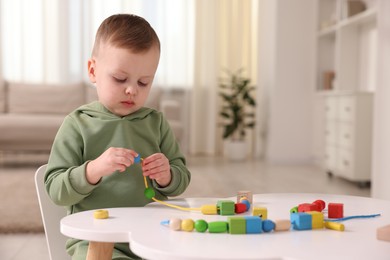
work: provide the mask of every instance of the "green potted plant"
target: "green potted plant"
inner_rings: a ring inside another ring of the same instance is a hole
[[[253,109],[256,105],[255,99],[252,97],[251,92],[256,88],[250,85],[251,81],[249,78],[242,76],[243,69],[241,69],[234,73],[229,71],[225,71],[227,75],[219,80],[219,87],[220,89],[219,94],[222,99],[222,106],[219,114],[222,119],[221,125],[223,128],[223,139],[228,141],[224,143],[227,147],[226,152],[230,159],[240,160],[246,158],[246,144],[245,142],[247,129],[255,127],[255,116]]]

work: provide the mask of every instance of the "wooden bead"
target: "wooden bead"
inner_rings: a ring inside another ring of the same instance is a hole
[[[228,228],[228,223],[225,221],[212,221],[214,222],[209,222],[208,225],[209,233],[222,233],[227,232]]]
[[[193,231],[194,227],[194,221],[191,219],[184,219],[183,221],[182,219],[181,226],[181,230],[189,232]]]
[[[240,201],[242,202],[240,203],[242,203],[246,205],[246,210],[244,211],[248,211],[250,209],[251,205],[249,201],[250,200],[246,200],[244,199]]]
[[[195,229],[197,232],[201,232],[202,233],[206,231],[208,227],[208,223],[205,220],[201,219],[196,221],[195,222]]]
[[[169,228],[173,230],[177,231],[181,230],[181,221],[182,223],[181,219],[175,218],[173,218],[169,220]]]
[[[246,210],[247,206],[245,204],[241,203],[236,203],[235,206],[235,213],[239,214],[240,213],[244,213]]]
[[[329,203],[328,206],[328,218],[342,218],[344,217],[343,212],[343,204],[341,203]]]
[[[273,221],[266,219],[267,220],[263,220],[262,223],[262,228],[264,232],[271,232],[275,227],[275,223]]]
[[[109,214],[107,210],[99,209],[101,210],[98,210],[94,211],[93,215],[95,219],[107,219],[109,216]]]
[[[312,203],[318,205],[319,211],[321,211],[325,208],[326,204],[323,200],[317,200]]]
[[[241,198],[245,198],[245,199],[249,200],[250,204],[254,203],[253,202],[253,193],[250,191],[238,191],[237,196],[237,202],[238,204],[241,200]]]
[[[388,226],[384,226],[377,229],[377,239],[379,240],[386,241],[390,242],[390,225],[386,225]]]
[[[286,231],[290,230],[291,224],[290,220],[276,220],[275,223],[275,229],[273,230],[278,231]]]
[[[209,215],[216,215],[218,214],[217,207],[216,205],[203,205],[201,208],[201,210],[202,214]]]
[[[344,224],[335,222],[330,222],[326,221],[324,224],[325,227],[329,229],[340,231],[344,231],[345,229],[345,228]]]
[[[254,207],[252,211],[252,215],[254,216],[258,216],[261,217],[262,220],[264,220],[268,218],[267,213],[268,212],[267,208],[263,207]]]

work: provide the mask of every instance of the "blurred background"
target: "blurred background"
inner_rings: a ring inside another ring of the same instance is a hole
[[[31,259],[31,252],[35,252],[37,259],[47,259],[42,225],[34,188],[33,175],[38,166],[46,163],[53,139],[65,115],[82,104],[96,100],[96,93],[87,76],[87,61],[90,56],[96,31],[101,22],[110,15],[118,13],[132,13],[145,17],[156,31],[161,41],[161,59],[147,105],[163,112],[170,123],[185,155],[192,174],[192,181],[188,190],[181,196],[233,196],[237,190],[248,189],[255,193],[276,192],[305,192],[345,194],[390,199],[390,161],[387,157],[390,153],[390,88],[390,75],[387,70],[390,66],[390,1],[381,0],[111,0],[0,0],[0,194],[3,199],[0,208],[3,218],[0,224],[0,233],[16,233],[16,235],[0,235],[0,255],[2,259]],[[30,218],[22,218],[25,209],[32,214]],[[30,236],[25,232],[39,232]]]

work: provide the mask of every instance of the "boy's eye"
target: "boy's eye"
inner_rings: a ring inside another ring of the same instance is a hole
[[[119,83],[122,83],[126,82],[127,79],[125,78],[126,79],[122,79],[114,77],[114,80]]]
[[[139,86],[144,87],[148,85],[148,83],[145,83],[141,81],[138,81]]]

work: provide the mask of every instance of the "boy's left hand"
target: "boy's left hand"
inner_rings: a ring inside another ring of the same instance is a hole
[[[171,180],[171,176],[170,167],[169,161],[164,154],[160,153],[156,153],[144,159],[143,160],[142,165],[143,175],[155,180],[161,187],[165,187],[169,184]]]

